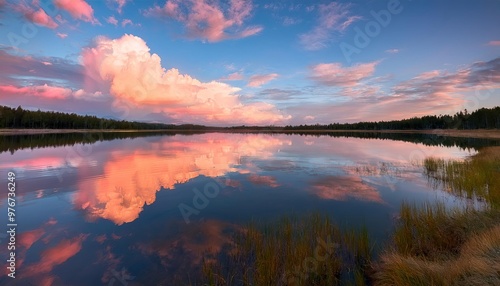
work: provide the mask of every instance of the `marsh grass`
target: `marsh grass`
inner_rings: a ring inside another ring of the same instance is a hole
[[[405,203],[401,205],[400,216],[393,237],[394,246],[386,251],[375,265],[374,285],[500,285],[500,147],[489,147],[483,149],[477,154],[463,161],[428,158],[423,163],[425,174],[436,188],[440,186],[454,194],[468,199],[484,201],[486,205],[481,210],[470,207],[463,209],[447,209],[443,203],[418,205]]]
[[[424,172],[435,187],[441,187],[455,195],[469,199],[484,201],[485,205],[478,209],[473,207],[449,209],[442,203],[418,205],[407,203],[402,204],[393,235],[392,245],[381,254],[377,262],[372,262],[372,246],[366,228],[355,230],[342,230],[327,217],[318,214],[305,217],[287,217],[276,223],[261,225],[254,223],[235,235],[232,249],[204,261],[203,269],[206,285],[365,285],[369,283],[380,285],[500,285],[500,147],[488,147],[471,157],[461,161],[429,158],[423,162]],[[325,245],[321,241],[333,246],[328,248],[318,246]]]
[[[348,280],[357,285],[365,285],[366,281],[365,269],[369,266],[371,255],[371,247],[366,229],[344,232],[327,217],[316,214],[300,218],[296,217],[286,217],[276,223],[261,225],[255,223],[251,224],[242,232],[236,234],[234,248],[229,254],[219,256],[217,260],[205,261],[203,269],[206,285],[338,285],[343,281]]]
[[[447,210],[443,204],[417,206],[404,203],[401,208],[401,217],[394,234],[394,247],[383,254],[375,267],[375,285],[500,285],[500,211],[493,209],[480,211],[468,209],[462,210],[457,209]]]
[[[436,188],[441,186],[456,195],[470,199],[485,201],[490,206],[496,208],[500,208],[500,147],[489,147],[481,149],[479,153],[463,161],[453,160],[446,160],[438,158],[428,158],[424,160],[423,164],[425,172],[430,182]]]

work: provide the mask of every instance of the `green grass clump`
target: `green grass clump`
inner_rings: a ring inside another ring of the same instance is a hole
[[[226,255],[222,254],[217,260],[205,261],[203,269],[207,285],[339,285],[344,278],[349,276],[356,285],[364,285],[366,281],[365,270],[369,265],[371,250],[367,232],[364,228],[361,232],[349,231],[344,233],[327,217],[316,215],[312,215],[302,218],[285,218],[276,223],[259,226],[253,224],[235,236],[234,248]]]
[[[489,147],[481,150],[478,154],[466,159],[462,161],[454,160],[447,160],[436,158],[426,158],[423,163],[426,174],[432,184],[436,187],[442,186],[456,195],[467,198],[486,201],[491,207],[500,208],[500,147]]]

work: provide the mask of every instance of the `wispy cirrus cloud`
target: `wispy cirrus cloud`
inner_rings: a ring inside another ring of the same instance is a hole
[[[350,12],[350,4],[345,4],[336,2],[332,2],[329,4],[321,4],[317,6],[317,10],[318,16],[316,25],[312,30],[299,36],[300,42],[306,50],[319,50],[328,46],[335,34],[344,32],[350,25],[361,18],[360,16],[353,16]]]
[[[488,42],[488,45],[491,46],[500,46],[500,40],[496,40]]]
[[[310,78],[320,84],[328,86],[345,87],[350,87],[358,85],[363,80],[373,75],[375,68],[381,61],[375,61],[367,63],[357,64],[350,67],[345,67],[340,63],[323,63],[315,65],[311,67],[311,74]]]
[[[80,20],[94,24],[100,24],[98,20],[95,17],[93,8],[84,0],[54,0],[54,4],[60,9],[67,11],[75,19]]]
[[[500,88],[500,58],[495,59],[487,62],[477,62],[465,68],[459,70],[453,73],[437,70],[423,73],[407,81],[402,82],[393,87],[393,91],[396,96],[404,96],[414,98],[427,98],[432,97],[435,99],[448,96],[452,93],[467,92],[467,91]]]
[[[63,33],[58,32],[57,34],[56,32],[56,36],[62,39],[64,39],[68,37],[68,35],[69,34]]]
[[[249,79],[247,86],[252,87],[259,87],[277,78],[279,75],[275,73],[270,73],[272,74],[265,74],[259,75],[261,74],[251,76]]]
[[[253,7],[252,1],[240,0],[231,0],[228,7],[222,8],[216,1],[200,0],[191,0],[187,1],[175,0],[167,0],[163,6],[156,5],[144,11],[144,15],[160,17],[175,20],[185,25],[185,35],[189,38],[206,40],[210,42],[217,42],[228,39],[245,38],[257,34],[262,31],[263,26],[254,26],[244,27],[244,23],[251,15]]]

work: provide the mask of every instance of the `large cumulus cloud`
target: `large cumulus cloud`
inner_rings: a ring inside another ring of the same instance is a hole
[[[102,84],[99,88],[109,88],[109,92],[115,101],[122,101],[135,107],[152,112],[162,112],[180,121],[213,124],[261,124],[280,123],[289,118],[280,113],[273,105],[266,103],[257,103],[245,104],[240,101],[238,93],[240,89],[221,82],[214,81],[208,82],[202,82],[186,74],[182,74],[175,68],[167,70],[162,67],[160,57],[156,54],[151,54],[148,46],[141,38],[131,35],[125,35],[117,39],[111,39],[104,37],[97,38],[92,46],[83,50],[82,59],[89,82],[98,82]]]

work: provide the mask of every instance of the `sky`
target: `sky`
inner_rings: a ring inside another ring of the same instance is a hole
[[[449,114],[466,109],[470,111],[500,104],[500,0],[444,0],[438,1],[408,0],[334,1],[282,0],[278,1],[224,0],[159,0],[153,1],[131,0],[0,0],[0,104],[15,107],[86,114],[115,119],[181,124],[191,123],[215,126],[248,125],[281,125],[320,124],[401,119],[415,116]]]

